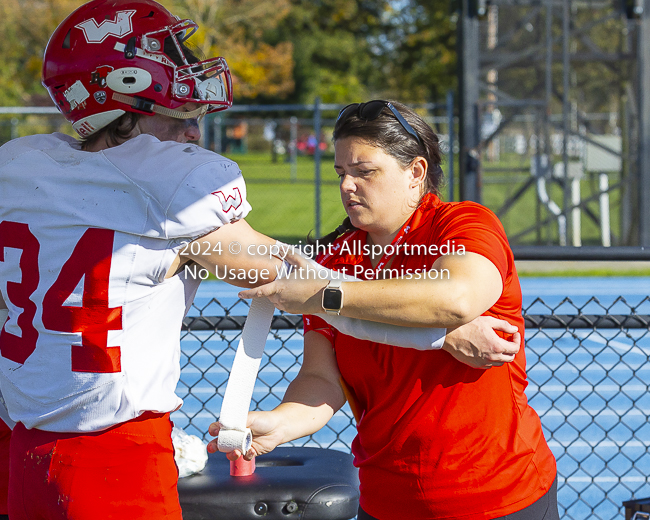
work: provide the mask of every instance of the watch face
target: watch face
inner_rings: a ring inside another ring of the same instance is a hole
[[[329,310],[340,310],[342,305],[342,291],[339,289],[325,288],[323,295],[323,300],[322,304],[324,309]]]

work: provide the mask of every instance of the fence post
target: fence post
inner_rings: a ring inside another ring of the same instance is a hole
[[[563,65],[562,74],[563,81],[562,104],[563,126],[563,137],[562,160],[564,170],[563,201],[562,214],[567,222],[566,235],[564,238],[564,242],[568,243],[568,237],[572,222],[570,218],[569,211],[571,204],[571,181],[569,175],[569,150],[570,122],[571,105],[569,96],[570,90],[570,75],[571,71],[570,56],[570,34],[571,4],[572,0],[562,0],[562,61]],[[560,237],[561,244],[564,237]]]
[[[203,147],[207,149],[211,149],[211,128],[209,118],[204,116],[201,122],[203,127],[201,131],[201,139],[203,143]]]
[[[610,213],[609,208],[609,181],[607,172],[601,172],[599,175],[599,187],[600,195],[599,199],[600,213],[601,242],[604,247],[611,247]]]
[[[316,141],[316,147],[314,153],[314,164],[315,210],[315,222],[314,226],[316,238],[321,236],[320,227],[321,222],[320,221],[321,214],[320,201],[321,175],[320,168],[321,154],[320,145],[321,123],[320,97],[316,97],[314,104],[314,130]]]
[[[224,151],[222,148],[222,133],[221,116],[217,115],[213,120],[213,133],[214,137],[215,149],[214,147],[216,153],[223,153]]]
[[[294,182],[297,180],[297,133],[298,119],[295,115],[290,118],[290,141],[289,146],[291,166],[291,181]]]
[[[637,157],[638,171],[638,197],[637,201],[638,207],[638,214],[639,237],[638,244],[642,246],[650,246],[650,96],[647,90],[650,84],[650,0],[642,0],[641,6],[643,10],[638,27],[638,51],[640,55],[639,62],[640,68],[638,88],[639,122],[639,148]]]
[[[459,90],[459,186],[460,200],[469,200],[481,203],[480,161],[479,150],[480,139],[479,100],[479,55],[480,39],[479,22],[474,9],[475,2],[471,0],[460,0],[460,17],[457,27],[458,32]]]
[[[453,91],[449,90],[447,94],[447,106],[448,128],[448,184],[449,190],[448,201],[454,201],[454,142],[455,138],[454,129],[454,98]]]
[[[580,188],[581,176],[577,176],[570,179],[571,195],[571,202],[572,208],[571,212],[572,230],[572,245],[575,247],[582,247],[581,236],[581,211],[580,207],[581,195]],[[567,181],[568,183],[568,176]]]
[[[18,136],[18,125],[19,121],[18,118],[13,117],[10,122],[11,126],[11,138],[12,140],[17,138]]]

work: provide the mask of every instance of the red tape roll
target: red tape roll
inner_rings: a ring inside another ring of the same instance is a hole
[[[234,477],[249,476],[253,474],[255,470],[255,457],[249,461],[245,460],[243,456],[234,461],[230,461],[230,475]]]

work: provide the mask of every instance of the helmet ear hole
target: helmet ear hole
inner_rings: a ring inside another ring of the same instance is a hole
[[[111,72],[106,76],[106,83],[109,88],[116,92],[126,94],[133,94],[141,92],[147,89],[152,83],[152,76],[148,71],[140,68],[125,67]]]

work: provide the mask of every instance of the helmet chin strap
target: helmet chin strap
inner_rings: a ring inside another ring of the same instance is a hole
[[[207,113],[208,105],[203,105],[192,111],[183,111],[167,108],[148,101],[144,101],[140,98],[129,96],[114,92],[111,97],[116,101],[129,105],[130,107],[145,111],[150,111],[161,115],[184,120],[197,118]]]

